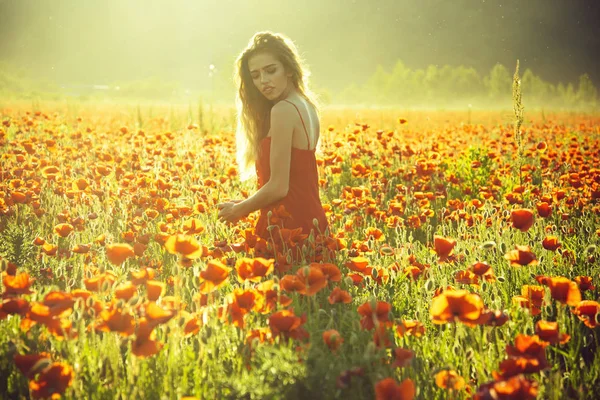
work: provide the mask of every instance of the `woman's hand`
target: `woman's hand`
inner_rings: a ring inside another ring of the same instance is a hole
[[[235,206],[242,201],[240,200],[229,201],[224,203],[216,204],[219,209],[218,218],[224,222],[228,222],[233,224],[243,217],[243,216],[239,214],[239,206]]]

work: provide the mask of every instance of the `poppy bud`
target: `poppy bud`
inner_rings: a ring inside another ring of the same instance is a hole
[[[85,307],[87,308],[91,308],[93,305],[95,301],[94,300],[92,297],[88,297],[85,301]]]
[[[365,359],[370,359],[375,352],[376,351],[376,347],[374,342],[372,341],[370,341],[365,348],[364,355],[363,355]]]
[[[136,306],[139,300],[139,296],[132,296],[127,302],[130,306],[134,307]]]
[[[373,268],[371,272],[371,275],[374,280],[376,280],[378,277],[378,270],[374,268]]]

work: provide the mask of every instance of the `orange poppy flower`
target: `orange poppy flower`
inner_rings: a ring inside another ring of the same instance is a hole
[[[210,260],[207,264],[207,268],[200,272],[200,285],[199,289],[201,293],[209,293],[217,289],[225,283],[229,276],[229,272],[232,270],[219,261],[215,260]]]
[[[442,370],[435,375],[435,381],[437,386],[443,389],[450,390],[462,390],[465,386],[465,382],[464,378],[459,375],[453,370]]]
[[[292,310],[282,310],[272,314],[269,318],[269,326],[274,337],[281,335],[287,338],[302,339],[308,338],[308,334],[301,326],[306,321],[305,316],[300,317],[296,316]]]
[[[176,315],[177,311],[170,309],[166,310],[159,306],[153,301],[150,301],[144,306],[145,316],[150,322],[157,324],[162,324],[167,322]]]
[[[542,246],[547,250],[554,251],[558,249],[561,245],[558,240],[559,239],[555,236],[547,236],[543,239],[542,244]]]
[[[525,246],[515,245],[516,249],[508,252],[504,257],[510,261],[511,266],[534,266],[538,264],[535,254],[531,252],[529,246]]]
[[[326,277],[328,281],[333,282],[338,282],[342,279],[342,275],[340,269],[336,265],[329,263],[312,263],[308,266],[320,268],[323,273]]]
[[[381,323],[375,326],[373,330],[373,342],[377,348],[388,348],[392,346],[392,343],[389,336],[388,330],[388,326],[391,325],[391,322],[387,324]]]
[[[28,301],[24,299],[14,297],[10,297],[3,300],[0,304],[0,320],[6,318],[7,315],[14,314],[24,316],[29,309],[30,305]]]
[[[153,301],[157,301],[165,292],[166,288],[166,284],[163,282],[152,280],[147,280],[145,283],[147,292],[147,296],[148,300]]]
[[[541,311],[541,307],[543,304],[544,293],[545,293],[543,286],[527,285],[523,285],[521,291],[521,296],[513,296],[513,302],[518,304],[522,307],[528,308],[532,311],[532,315],[538,315]]]
[[[260,282],[265,277],[273,272],[274,266],[274,260],[262,258],[263,257],[251,258],[245,258],[245,257],[237,260],[235,267],[238,275],[238,279],[241,283],[247,280],[251,282]]]
[[[592,291],[596,289],[594,285],[592,283],[592,277],[588,276],[578,276],[573,280],[579,285],[579,289],[583,292],[583,291],[592,290]]]
[[[391,304],[383,301],[368,301],[358,307],[357,311],[362,317],[360,321],[361,326],[363,329],[370,330],[374,328],[376,324],[382,323],[389,326],[391,323],[389,319],[391,310]]]
[[[394,356],[394,361],[392,365],[393,368],[400,368],[409,366],[411,361],[414,357],[414,353],[412,350],[399,347],[396,347],[393,352]]]
[[[282,289],[288,292],[300,292],[305,290],[305,284],[301,278],[297,275],[286,275],[280,279],[279,283]]]
[[[37,377],[37,379],[29,381],[29,387],[33,398],[57,398],[61,396],[72,383],[74,375],[73,370],[69,365],[61,362],[55,362],[41,372]]]
[[[149,357],[158,353],[162,348],[164,344],[153,339],[153,334],[148,338],[143,340],[141,339],[137,339],[132,342],[131,348],[131,352],[138,357],[142,358]]]
[[[75,302],[71,293],[55,291],[50,292],[44,297],[43,304],[49,308],[52,315],[57,316],[67,310],[71,309]]]
[[[468,325],[474,325],[479,318],[483,309],[483,302],[479,295],[470,293],[465,290],[447,290],[432,299],[430,310],[430,314],[434,323],[439,324],[443,324],[447,322],[452,322],[457,319]]]
[[[141,317],[138,323],[136,331],[136,337],[131,346],[132,353],[138,357],[145,358],[157,354],[163,346],[163,344],[154,340],[155,334],[153,330],[157,324],[156,322],[143,317]]]
[[[169,236],[164,244],[167,251],[172,254],[179,254],[184,256],[189,259],[195,259],[204,255],[204,246],[200,245],[193,236],[178,234]]]
[[[85,254],[89,252],[91,248],[91,245],[87,244],[77,244],[79,245],[75,245],[72,250],[73,253],[81,254]]]
[[[339,288],[337,285],[332,291],[329,297],[328,296],[328,300],[330,304],[341,303],[347,304],[351,303],[352,299],[352,298],[348,292]]]
[[[535,326],[535,334],[538,335],[541,340],[554,344],[558,343],[563,344],[567,343],[570,339],[570,335],[563,333],[559,334],[558,323],[542,320],[538,320]]]
[[[368,259],[358,256],[360,257],[354,257],[347,261],[346,261],[344,265],[351,270],[357,272],[364,274],[369,274],[371,269],[369,268],[368,267],[369,263]]]
[[[392,377],[386,378],[377,382],[375,386],[375,390],[376,400],[413,400],[416,392],[414,382],[409,378],[405,379],[402,383],[398,384]]]
[[[577,315],[580,320],[584,322],[585,325],[592,329],[600,325],[600,303],[594,301],[588,300],[584,300],[579,302],[572,311],[574,315]]]
[[[183,327],[184,335],[188,336],[194,334],[198,333],[202,323],[201,319],[198,318],[198,315],[192,314],[182,311],[181,313],[184,318]]]
[[[132,246],[126,243],[118,243],[116,244],[110,244],[106,246],[106,253],[108,260],[112,263],[116,265],[121,265],[128,258],[136,256],[134,250]]]
[[[478,275],[469,270],[458,270],[454,275],[454,277],[457,283],[478,285],[479,283],[479,279]]]
[[[42,250],[45,254],[49,256],[55,256],[58,250],[58,246],[55,245],[47,242],[42,245]]]
[[[552,211],[552,207],[546,202],[539,202],[536,204],[536,208],[540,217],[545,218],[549,217],[551,215]]]
[[[103,291],[108,289],[114,282],[116,278],[113,273],[108,271],[104,273],[91,278],[84,279],[84,284],[87,290],[95,292]]]
[[[96,330],[108,332],[110,331],[117,332],[122,336],[129,336],[133,334],[135,330],[134,317],[129,313],[115,307],[109,310],[102,310],[99,317],[103,320],[96,326]]]
[[[562,303],[566,304],[570,306],[575,306],[582,300],[581,293],[577,284],[569,279],[564,277],[552,277],[547,280],[545,284],[550,288],[552,298]]]
[[[130,300],[135,294],[137,294],[137,287],[134,285],[129,281],[127,281],[115,289],[115,298],[118,299]]]
[[[528,380],[522,374],[513,376],[505,380],[494,381],[481,385],[478,389],[474,397],[474,400],[480,400],[497,398],[498,399],[505,399],[534,400],[538,398],[537,382]]]
[[[130,270],[131,281],[133,284],[138,285],[144,284],[148,280],[152,280],[155,276],[155,269],[148,267],[146,267],[139,270]]]
[[[56,225],[54,228],[54,232],[56,233],[63,238],[68,236],[74,229],[72,225],[67,223],[63,223]]]
[[[266,341],[271,341],[272,337],[271,332],[269,328],[258,328],[250,331],[246,334],[246,343],[252,346],[253,343],[255,339],[259,342],[262,343]]]
[[[304,289],[297,290],[298,292],[305,295],[310,296],[314,295],[322,289],[327,285],[327,278],[320,268],[307,266],[299,269],[296,274],[304,285]]]
[[[259,311],[263,306],[264,297],[260,291],[252,289],[235,288],[232,294],[233,301],[245,312],[253,311]]]
[[[184,232],[188,235],[198,234],[203,232],[205,228],[201,224],[200,220],[199,220],[195,218],[191,218],[193,219],[186,220],[183,224],[182,228]]]
[[[3,283],[5,287],[5,295],[16,295],[29,294],[34,293],[29,289],[34,281],[27,273],[22,273],[17,275],[8,275],[4,276]]]
[[[453,250],[457,242],[453,239],[443,237],[438,235],[434,235],[434,247],[435,251],[439,258],[440,263],[444,261],[449,257]]]
[[[540,363],[547,366],[545,355],[545,348],[548,344],[540,340],[539,336],[535,335],[531,336],[523,334],[518,334],[515,338],[515,345],[506,345],[506,351],[509,356],[516,357],[532,357],[540,360]]]
[[[522,232],[526,232],[533,225],[534,221],[534,217],[533,212],[529,209],[516,209],[511,212],[511,220],[514,228],[521,230]]]
[[[479,276],[483,276],[484,275],[490,271],[491,267],[490,265],[484,262],[476,262],[470,266],[472,267],[470,268],[472,272]]]
[[[403,320],[396,326],[396,330],[399,336],[401,337],[405,335],[419,337],[423,336],[425,329],[424,325],[420,322],[416,320]]]
[[[330,350],[335,351],[339,348],[344,341],[344,340],[341,336],[338,331],[334,329],[330,329],[323,332],[323,340]]]
[[[49,353],[43,352],[38,354],[15,354],[13,358],[16,366],[27,378],[33,375],[38,372],[40,366],[44,367],[48,367],[51,363],[51,357]],[[42,360],[46,360],[46,364],[37,364]],[[37,366],[35,370],[33,370],[33,366]]]

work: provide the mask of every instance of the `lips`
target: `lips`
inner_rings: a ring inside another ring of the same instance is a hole
[[[269,93],[275,88],[271,87],[265,87],[267,88],[263,89],[263,93]]]

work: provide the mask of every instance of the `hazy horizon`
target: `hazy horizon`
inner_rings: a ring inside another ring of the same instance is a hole
[[[64,85],[74,84],[99,85],[155,78],[196,90],[208,90],[213,85],[231,84],[234,60],[255,32],[266,30],[284,33],[295,42],[311,71],[314,85],[338,92],[353,83],[361,84],[374,73],[378,64],[390,71],[399,59],[410,69],[422,69],[429,65],[473,67],[483,76],[498,62],[513,70],[516,59],[520,59],[522,72],[528,68],[547,82],[576,82],[579,75],[587,72],[596,86],[600,81],[600,70],[596,55],[600,53],[600,35],[592,22],[597,15],[598,6],[586,1],[549,1],[533,0],[525,4],[515,1],[447,1],[432,0],[419,2],[386,0],[345,2],[340,0],[295,2],[266,0],[254,3],[239,0],[167,3],[163,1],[124,1],[84,2],[69,0],[49,2],[2,0],[0,7],[0,61],[24,69],[37,78]],[[214,65],[217,71],[211,83],[209,65]]]

